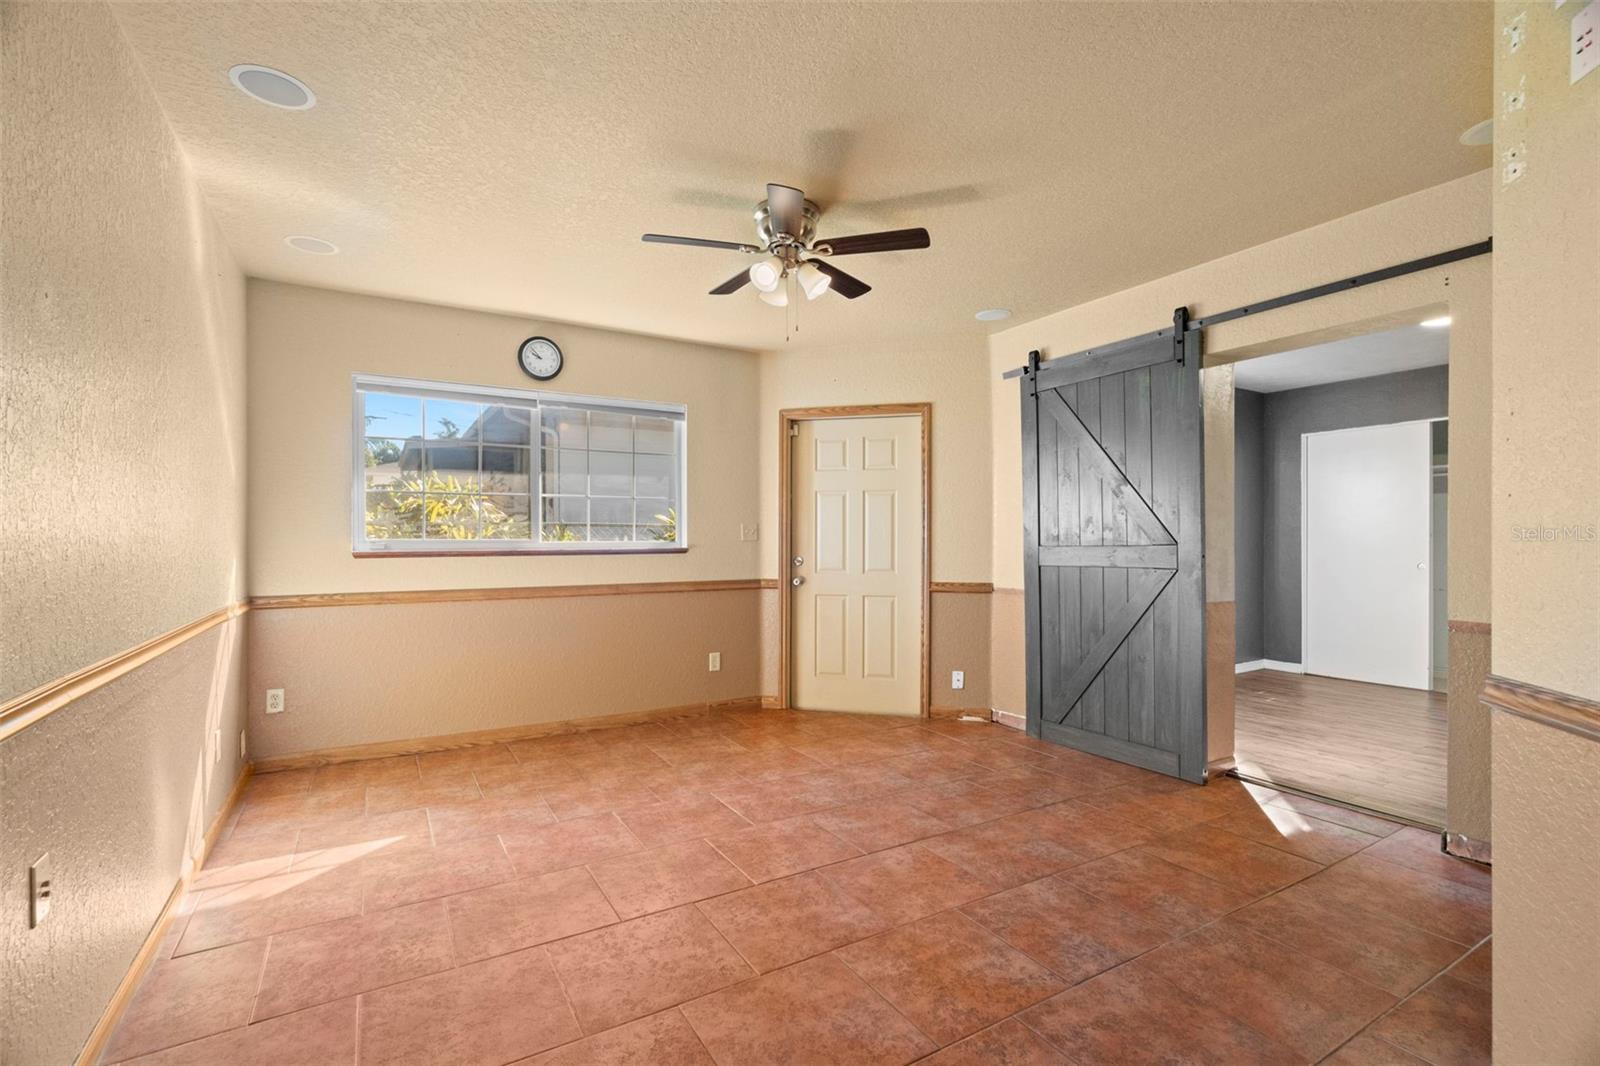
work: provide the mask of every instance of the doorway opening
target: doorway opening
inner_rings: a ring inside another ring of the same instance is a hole
[[[780,411],[780,609],[781,627],[780,685],[785,706],[800,709],[929,716],[930,684],[928,519],[930,404],[889,404]]]
[[[1444,824],[1447,746],[1445,605],[1448,468],[1448,318],[1310,346],[1234,363],[1234,546],[1236,609],[1235,759],[1241,776],[1438,827]]]

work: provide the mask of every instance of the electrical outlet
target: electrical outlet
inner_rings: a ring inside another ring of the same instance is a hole
[[[30,913],[29,920],[29,928],[37,928],[48,916],[53,896],[53,876],[51,871],[48,852],[38,858],[29,868]]]
[[[951,689],[958,690],[964,689],[964,671],[957,670],[952,672],[951,677]]]
[[[721,657],[720,652],[710,652],[708,658],[708,670],[711,672],[719,672],[721,668]]]
[[[740,540],[746,542],[753,542],[759,540],[759,526],[756,524],[740,524]]]
[[[271,714],[282,713],[285,709],[285,698],[283,689],[267,689],[266,713]]]

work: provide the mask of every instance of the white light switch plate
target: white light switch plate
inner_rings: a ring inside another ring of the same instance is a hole
[[[1571,21],[1570,42],[1570,83],[1575,83],[1600,66],[1600,2],[1593,0],[1574,14]]]
[[[708,670],[711,672],[719,672],[721,668],[721,657],[720,652],[711,652],[708,656]]]

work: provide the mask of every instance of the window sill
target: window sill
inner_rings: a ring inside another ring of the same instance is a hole
[[[353,549],[352,556],[359,559],[396,558],[502,557],[513,556],[595,556],[618,555],[661,555],[684,554],[690,550],[688,546],[664,548],[643,547],[609,548],[485,548],[433,550],[421,549]]]

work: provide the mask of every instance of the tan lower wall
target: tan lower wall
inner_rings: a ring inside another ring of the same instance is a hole
[[[752,589],[254,610],[249,617],[249,697],[252,752],[259,759],[322,749],[610,715],[761,695],[761,594]],[[284,688],[286,711],[271,716],[263,713],[267,688]],[[707,654],[721,651],[721,672],[708,672]]]
[[[1492,839],[1489,776],[1491,761],[1490,714],[1479,698],[1490,669],[1490,633],[1487,623],[1450,621],[1448,644],[1447,712],[1449,721],[1447,760],[1447,803],[1450,814],[1450,832],[1476,842],[1489,843]]]
[[[990,617],[993,595],[987,592],[960,593],[935,591],[931,597],[931,708],[936,709],[991,709]],[[964,671],[964,689],[954,690],[950,686],[952,670]]]
[[[1207,757],[1208,764],[1226,764],[1233,759],[1235,746],[1235,602],[1230,601],[1206,603],[1206,663]]]
[[[990,682],[991,704],[994,709],[1017,715],[1026,715],[1025,601],[1023,590],[1018,588],[997,588],[992,596],[990,640]]]
[[[71,1063],[97,1022],[242,770],[238,741],[244,725],[243,642],[244,617],[214,627],[0,742],[0,975],[0,1061],[18,1064]],[[39,928],[28,929],[28,865],[48,852],[57,888],[51,913]],[[221,732],[220,761],[213,760],[208,742],[214,730]]]
[[[1508,1064],[1600,1062],[1600,904],[1595,893],[1600,871],[1600,742],[1496,711],[1492,716],[1494,795],[1494,1061]]]

